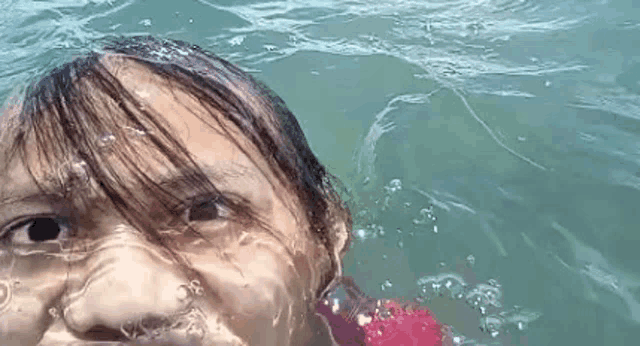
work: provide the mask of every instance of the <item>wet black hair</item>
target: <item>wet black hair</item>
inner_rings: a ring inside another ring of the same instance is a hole
[[[3,161],[8,164],[16,157],[22,161],[43,193],[60,195],[65,200],[75,199],[79,194],[74,192],[82,179],[68,170],[48,180],[39,177],[31,167],[34,161],[53,170],[62,162],[80,161],[99,190],[128,222],[143,230],[151,238],[171,250],[167,239],[159,233],[145,201],[150,195],[164,209],[173,213],[172,203],[179,198],[171,191],[157,183],[139,166],[132,139],[125,132],[131,130],[145,134],[144,139],[168,166],[191,173],[186,183],[190,188],[217,191],[214,185],[193,160],[187,150],[174,136],[160,115],[149,109],[123,86],[117,78],[107,70],[101,59],[107,55],[114,55],[134,62],[161,78],[171,88],[181,90],[200,102],[209,115],[198,114],[205,124],[213,121],[227,133],[228,122],[233,123],[266,160],[277,179],[298,198],[296,205],[304,210],[313,237],[325,245],[331,255],[334,251],[335,220],[343,220],[350,235],[351,215],[341,196],[342,185],[319,161],[310,148],[298,122],[283,100],[264,84],[234,65],[197,46],[180,41],[143,36],[135,37],[110,39],[99,52],[93,51],[55,69],[27,87],[19,115],[10,122],[11,132],[8,156]],[[243,214],[245,220],[256,218],[241,198],[229,198],[225,201],[236,214]],[[331,267],[322,279],[319,295],[339,274],[341,263],[332,255]],[[125,174],[135,176],[135,185],[146,193],[143,197],[126,182],[121,170],[117,170],[110,162],[117,162],[125,168]],[[117,138],[117,144],[107,149],[97,139],[107,140]],[[35,150],[27,148],[27,142],[35,142]],[[103,115],[109,109],[109,118]],[[238,144],[233,137],[228,138]]]

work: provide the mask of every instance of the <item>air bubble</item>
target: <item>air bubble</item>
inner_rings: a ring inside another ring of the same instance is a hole
[[[0,312],[4,306],[9,302],[11,294],[11,291],[9,286],[6,282],[0,281]]]
[[[433,206],[431,205],[430,204],[429,208],[423,208],[419,211],[420,217],[413,220],[413,223],[416,225],[427,224],[431,224],[437,221],[437,217],[433,214]]]
[[[391,288],[393,285],[389,279],[387,279],[381,286],[381,290],[385,291],[387,288]]]
[[[475,257],[471,254],[469,255],[468,255],[466,259],[470,266],[473,266],[475,263]]]
[[[460,275],[453,273],[443,273],[436,276],[428,276],[418,279],[417,284],[422,288],[422,292],[428,299],[435,295],[442,296],[446,294],[451,298],[456,299],[461,299],[464,295],[467,284]]]
[[[205,334],[205,330],[200,323],[191,323],[187,328],[187,329],[186,333],[188,337],[198,340],[202,340],[203,339]]]
[[[81,185],[82,186],[87,184],[90,180],[88,170],[88,165],[85,161],[78,158],[73,158],[68,166],[66,174],[72,185],[66,187],[69,189],[75,186]]]
[[[135,127],[125,126],[124,128],[129,136],[136,137],[142,137],[147,135],[147,131],[144,129],[140,127]]]
[[[389,185],[384,187],[387,193],[392,194],[390,193],[394,193],[397,191],[402,190],[402,183],[400,179],[394,179],[389,182]]]
[[[470,304],[477,306],[480,304],[485,305],[491,305],[498,308],[503,307],[499,300],[503,297],[500,288],[492,285],[483,284],[479,284],[466,295],[467,301]]]
[[[180,285],[177,290],[176,296],[178,300],[182,302],[190,299],[192,295],[192,292],[189,286],[185,285]]]
[[[136,327],[136,323],[133,322],[129,320],[121,324],[120,329],[121,333],[126,337],[131,340],[134,340],[137,336]]]
[[[195,295],[199,296],[203,296],[204,294],[204,290],[199,280],[195,279],[189,283],[189,288]]]
[[[115,135],[108,133],[109,134],[105,134],[98,139],[97,144],[100,149],[104,150],[108,149],[115,143],[116,139]]]
[[[60,317],[60,315],[59,311],[55,307],[51,307],[48,311],[49,315],[54,319],[56,319]]]

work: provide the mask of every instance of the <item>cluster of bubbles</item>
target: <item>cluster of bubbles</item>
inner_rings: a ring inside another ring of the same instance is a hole
[[[503,291],[499,281],[492,279],[486,282],[470,285],[461,275],[454,272],[445,272],[446,263],[440,263],[440,274],[422,277],[418,281],[419,296],[415,299],[419,304],[426,303],[435,297],[444,297],[464,303],[478,313],[478,326],[481,331],[496,341],[498,336],[518,331],[525,331],[530,323],[540,318],[541,313],[519,307],[505,308],[502,303]],[[436,213],[440,210],[449,211],[448,204],[439,202],[429,195],[418,191],[422,195],[429,198],[428,204],[412,206],[413,200],[408,200],[401,180],[393,179],[382,187],[382,194],[375,199],[375,205],[383,212],[387,211],[392,212],[397,219],[398,213],[405,216],[408,223],[392,228],[380,221],[380,215],[374,210],[370,210],[365,216],[370,217],[363,223],[363,227],[354,229],[354,236],[361,241],[379,238],[388,238],[397,236],[398,240],[397,247],[401,249],[406,245],[402,240],[407,241],[407,235],[413,236],[413,231],[427,230],[437,234],[438,229]],[[476,340],[471,339],[451,328],[454,345],[464,345],[475,344]],[[387,279],[378,283],[380,291],[388,291],[394,289],[394,285],[391,280]],[[466,257],[467,266],[471,267],[475,266],[476,258],[471,254]],[[387,259],[386,255],[382,253],[382,258]],[[458,206],[458,204],[451,202],[451,205]]]
[[[445,296],[454,300],[464,300],[468,305],[481,314],[479,326],[480,330],[494,337],[517,330],[524,331],[530,323],[538,319],[541,315],[540,313],[517,306],[507,311],[502,310],[502,291],[501,286],[497,280],[491,279],[486,283],[479,283],[475,285],[469,285],[462,276],[456,273],[442,273],[434,276],[426,276],[419,279],[417,283],[420,288],[421,294],[426,300],[439,296]]]

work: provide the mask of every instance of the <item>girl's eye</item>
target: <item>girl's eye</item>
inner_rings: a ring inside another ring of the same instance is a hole
[[[187,211],[186,217],[188,222],[205,221],[209,221],[218,220],[226,217],[227,213],[226,209],[222,206],[220,201],[216,198],[202,201],[195,201]]]
[[[12,227],[9,232],[9,239],[11,244],[20,245],[28,245],[50,241],[66,239],[70,233],[70,227],[60,220],[50,217],[37,217],[23,221]]]

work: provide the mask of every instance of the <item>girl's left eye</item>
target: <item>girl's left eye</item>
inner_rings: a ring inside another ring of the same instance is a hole
[[[67,239],[71,232],[68,224],[62,220],[52,217],[37,217],[23,221],[16,225],[11,227],[9,234],[10,243],[16,245],[30,245],[50,241]]]
[[[197,200],[193,201],[190,207],[186,211],[186,218],[188,222],[206,221],[210,221],[226,219],[228,216],[228,211],[220,200],[219,198],[210,198],[202,200]]]

